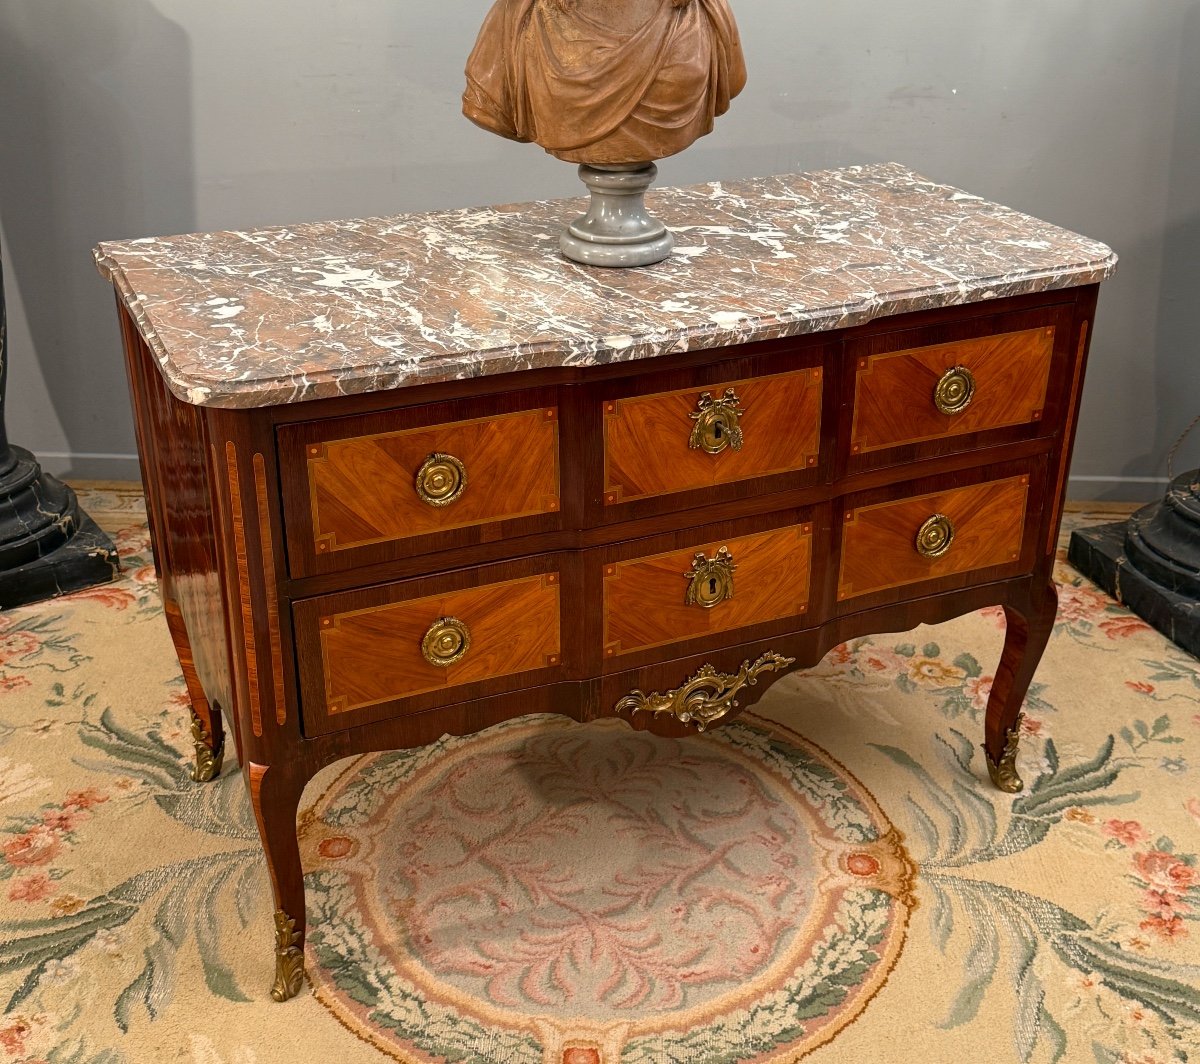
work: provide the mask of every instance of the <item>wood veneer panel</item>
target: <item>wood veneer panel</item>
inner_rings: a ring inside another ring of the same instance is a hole
[[[540,408],[492,417],[311,443],[305,446],[315,551],[325,553],[496,521],[556,512],[560,508],[557,408]],[[425,459],[435,452],[449,453],[464,463],[468,484],[462,496],[446,506],[434,506],[420,499],[413,480]]]
[[[805,524],[700,544],[684,549],[606,565],[604,577],[604,655],[611,657],[782,618],[801,615],[807,611],[810,595],[812,546],[812,524]],[[701,551],[711,559],[722,546],[729,548],[736,566],[733,597],[710,609],[684,603],[694,556]]]
[[[1028,474],[939,492],[927,493],[900,500],[857,507],[846,512],[838,586],[838,600],[960,573],[1016,562],[1020,558],[1029,492]],[[951,548],[940,557],[928,558],[916,551],[915,538],[923,522],[934,514],[943,514],[951,519],[955,532]]]
[[[612,400],[604,404],[604,502],[608,505],[816,466],[820,444],[822,368],[814,367],[788,373],[731,381],[708,386]],[[717,455],[688,447],[694,421],[688,416],[697,410],[697,401],[704,391],[719,399],[729,387],[735,391],[745,412],[740,421],[745,441],[740,451],[729,448]]]
[[[1050,367],[1055,345],[1055,327],[1047,326],[862,357],[857,362],[854,414],[851,444],[854,453],[1039,421],[1044,411]],[[943,373],[957,366],[964,366],[975,376],[976,388],[970,405],[959,414],[943,414],[934,403],[934,390]]]
[[[336,715],[422,693],[558,665],[561,655],[560,622],[560,578],[556,572],[413,599],[405,599],[361,609],[342,611],[317,605],[326,714]],[[430,625],[444,617],[454,617],[467,624],[472,644],[461,661],[446,668],[429,664],[422,655],[421,642]]]

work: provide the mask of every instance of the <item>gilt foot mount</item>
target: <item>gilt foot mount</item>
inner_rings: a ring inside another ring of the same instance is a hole
[[[194,748],[194,762],[190,778],[195,782],[210,782],[219,775],[223,764],[224,744],[223,740],[214,750],[213,740],[203,721],[193,710],[191,714],[191,732]]]
[[[303,986],[304,978],[304,955],[299,933],[295,931],[295,920],[282,910],[277,910],[275,914],[276,937],[275,958],[276,968],[275,979],[271,989],[271,997],[277,1002],[283,1002],[297,995]]]
[[[1023,791],[1024,785],[1016,767],[1016,761],[1022,717],[1019,715],[1013,725],[1006,733],[1006,742],[999,759],[994,761],[985,747],[984,751],[990,777],[994,785],[1002,791],[1015,794]]]

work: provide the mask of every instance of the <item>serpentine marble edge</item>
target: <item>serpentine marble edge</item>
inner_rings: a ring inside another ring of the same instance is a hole
[[[1113,273],[1117,258],[1107,246],[888,163],[660,190],[649,194],[650,208],[678,235],[675,255],[654,267],[609,271],[570,263],[558,253],[558,228],[582,209],[575,199],[101,244],[94,251],[99,270],[115,284],[157,359],[171,392],[193,405],[256,407],[546,367],[582,367],[854,326],[887,315],[1099,282]]]

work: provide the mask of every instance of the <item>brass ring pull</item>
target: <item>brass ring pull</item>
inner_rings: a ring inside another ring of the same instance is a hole
[[[938,410],[944,414],[953,415],[961,413],[971,404],[976,388],[975,378],[970,370],[963,366],[956,366],[942,374],[935,388],[933,399]]]
[[[472,644],[469,630],[463,622],[454,617],[443,617],[432,624],[425,634],[421,645],[422,653],[426,661],[435,666],[447,668],[462,660]]]
[[[689,442],[689,449],[701,449],[710,454],[719,454],[728,448],[739,451],[743,444],[743,432],[740,426],[740,418],[744,413],[734,389],[728,388],[720,399],[716,399],[708,392],[702,393],[697,402],[697,410],[690,413],[689,417],[696,422],[691,431]]]
[[[916,536],[915,545],[917,552],[928,558],[937,558],[947,553],[953,542],[955,531],[951,518],[943,514],[934,514],[921,525]]]
[[[415,488],[420,499],[431,506],[440,507],[449,505],[462,496],[467,487],[467,476],[465,467],[459,459],[449,454],[433,453],[422,463],[415,477]]]
[[[732,598],[734,593],[733,574],[736,568],[731,552],[726,546],[721,546],[710,560],[702,551],[695,555],[691,570],[683,574],[689,582],[685,598],[685,605],[697,605],[708,610]]]

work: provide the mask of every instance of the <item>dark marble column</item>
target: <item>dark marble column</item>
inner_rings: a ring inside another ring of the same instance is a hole
[[[2,270],[0,266],[0,608],[8,608],[64,594],[115,579],[119,571],[118,555],[109,537],[81,510],[73,490],[42,471],[33,453],[9,444],[5,424],[5,407],[8,361],[7,336]]]
[[[1163,500],[1138,510],[1129,520],[1073,532],[1067,557],[1073,566],[1181,647],[1200,658],[1200,469],[1174,477]]]

